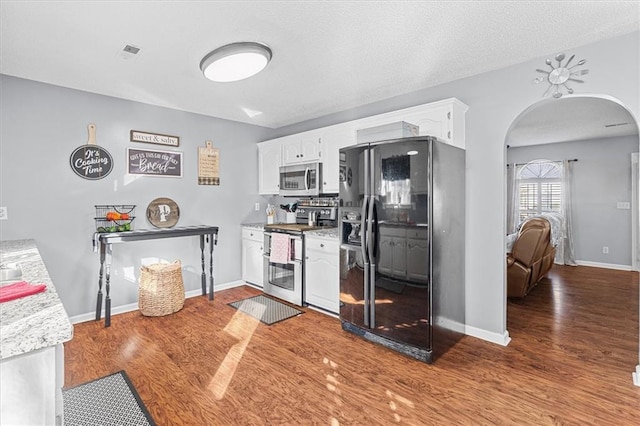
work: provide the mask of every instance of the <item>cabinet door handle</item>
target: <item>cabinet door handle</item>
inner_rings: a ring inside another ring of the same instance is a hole
[[[250,233],[250,236],[253,236],[253,233]]]
[[[323,248],[324,246],[324,244],[320,244],[320,247]]]

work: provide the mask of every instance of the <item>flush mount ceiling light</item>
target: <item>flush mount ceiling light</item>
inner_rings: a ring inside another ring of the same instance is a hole
[[[220,47],[211,52],[204,57],[200,64],[200,68],[207,79],[217,82],[230,82],[242,80],[257,74],[265,68],[271,59],[272,55],[271,49],[266,45],[255,42],[237,42]]]

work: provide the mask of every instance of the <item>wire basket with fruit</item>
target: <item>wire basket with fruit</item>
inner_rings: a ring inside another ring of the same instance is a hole
[[[133,222],[135,218],[135,205],[95,205],[96,211],[95,221],[96,223],[96,231],[99,233],[124,232],[133,230]]]

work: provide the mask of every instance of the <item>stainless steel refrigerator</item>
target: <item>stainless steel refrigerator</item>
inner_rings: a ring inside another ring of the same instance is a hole
[[[465,315],[464,253],[465,223],[465,150],[443,143],[432,137],[412,137],[357,145],[340,150],[340,301],[340,317],[343,329],[425,362],[432,362],[460,339],[464,333]]]

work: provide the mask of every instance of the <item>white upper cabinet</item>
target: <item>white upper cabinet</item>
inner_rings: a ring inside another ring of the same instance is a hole
[[[279,166],[317,161],[322,162],[323,193],[339,193],[339,174],[340,168],[339,149],[357,143],[356,135],[358,130],[402,121],[419,126],[419,136],[435,136],[443,142],[465,149],[465,113],[469,107],[455,98],[450,98],[439,101],[342,123],[280,138],[258,144],[259,148],[259,193],[263,195],[279,193]],[[414,188],[419,192],[425,192],[426,188]]]
[[[335,127],[327,131],[322,137],[322,165],[323,193],[339,193],[339,186],[340,182],[339,178],[340,168],[339,150],[344,147],[350,146],[355,143],[354,134],[350,129],[346,128]]]
[[[468,109],[466,105],[455,98],[450,98],[444,100],[369,117],[359,120],[357,129],[362,129],[402,121],[419,126],[419,136],[435,136],[440,140],[463,149],[465,149],[465,114]]]
[[[322,149],[322,138],[319,132],[312,132],[312,134],[301,137],[298,134],[291,137],[284,138],[282,141],[283,165],[296,164],[320,160]]]
[[[279,190],[279,168],[282,163],[282,153],[280,140],[273,140],[271,141],[263,142],[258,144],[258,166],[259,188],[259,194],[263,195],[278,194]]]

